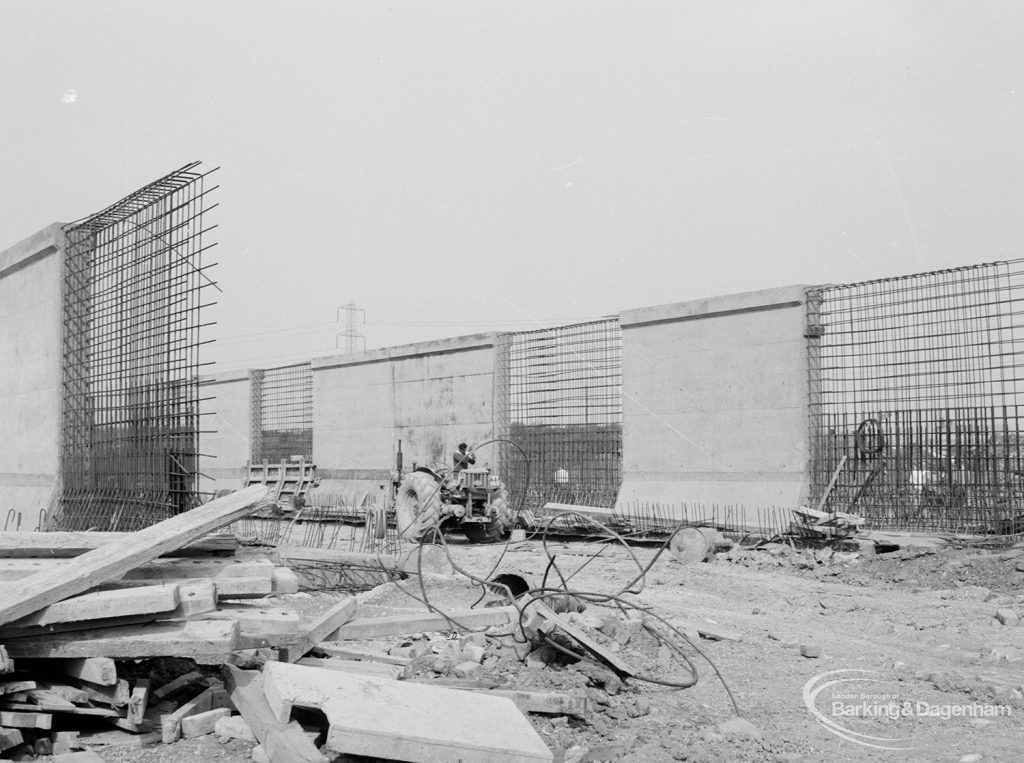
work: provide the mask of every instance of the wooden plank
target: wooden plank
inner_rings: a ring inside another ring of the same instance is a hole
[[[214,733],[215,723],[222,718],[230,717],[231,711],[227,708],[215,708],[208,711],[186,717],[181,720],[181,734],[183,738],[190,739]]]
[[[132,533],[116,532],[0,532],[0,558],[72,558],[104,546],[120,544],[130,540]],[[234,551],[238,546],[238,540],[231,534],[220,533],[206,536],[178,549],[170,550],[168,554],[183,555]]]
[[[238,560],[234,559],[167,559],[151,560],[145,564],[129,569],[124,576],[125,580],[138,581],[142,584],[152,586],[155,581],[175,581],[191,579],[256,578],[272,581],[275,565],[267,559]],[[74,563],[76,559],[58,558],[53,559],[37,558],[0,558],[0,581],[9,582],[22,580],[40,572],[58,572]]]
[[[319,617],[302,625],[298,636],[293,644],[279,650],[279,658],[286,662],[292,662],[304,656],[320,642],[354,617],[357,607],[357,600],[353,596],[348,596],[333,606]]]
[[[56,692],[46,689],[40,689],[36,689],[25,692],[26,700],[40,704],[61,705],[72,707],[76,704],[69,699],[60,692]],[[88,698],[77,704],[88,704]],[[0,700],[5,699],[0,696]]]
[[[87,682],[81,682],[80,687],[88,696],[90,701],[117,707],[123,707],[127,705],[131,695],[128,681],[120,679],[113,685],[102,686],[91,684]]]
[[[0,726],[16,728],[27,728],[50,729],[52,725],[52,715],[42,712],[32,712],[0,711]]]
[[[7,647],[16,657],[33,658],[108,657],[120,659],[171,656],[192,658],[205,664],[217,664],[229,662],[237,637],[237,625],[232,621],[191,621],[183,624],[153,625],[77,632],[11,640],[7,642]]]
[[[181,675],[162,685],[152,692],[153,698],[158,702],[172,698],[177,694],[197,685],[201,685],[204,689],[209,687],[209,680],[198,671],[194,670]]]
[[[231,700],[263,747],[271,763],[326,763],[327,759],[316,748],[297,723],[281,724],[276,720],[264,695],[262,684],[262,675],[256,671],[246,671],[227,665],[225,672],[225,683],[230,693]]]
[[[116,684],[118,679],[114,660],[109,657],[92,657],[90,658],[25,660],[21,668],[31,674],[48,675],[48,676],[65,675],[95,684],[109,686]]]
[[[196,697],[182,705],[173,712],[160,716],[160,725],[163,744],[171,744],[178,740],[182,734],[181,724],[183,719],[189,716],[205,712],[212,708],[213,687],[205,690]]]
[[[463,763],[551,763],[553,755],[521,712],[510,699],[358,674],[334,673],[335,683],[331,696],[322,706],[330,725],[326,745],[333,752],[405,761],[459,760]]]
[[[224,578],[259,578],[271,581],[275,566],[269,559],[259,558],[242,560],[230,558],[228,559],[156,559],[128,571],[123,577],[134,580],[156,580],[211,579],[219,581]]]
[[[128,571],[172,549],[181,547],[256,510],[260,501],[268,495],[265,487],[254,486],[221,498],[134,533],[126,542],[96,549],[77,557],[59,569],[39,572],[24,580],[17,588],[0,591],[0,625],[8,623],[87,590],[102,582],[121,577]]]
[[[171,612],[179,605],[179,586],[150,585],[143,587],[94,592],[71,598],[46,607],[32,614],[9,623],[5,628],[23,628],[31,626],[47,626],[55,623],[80,622],[133,615]]]
[[[5,710],[27,712],[63,713],[81,715],[116,718],[120,717],[118,712],[110,708],[104,708],[79,706],[69,703],[59,703],[55,704],[45,703],[32,704],[30,703],[0,702],[0,708]]]
[[[29,680],[22,680],[18,681],[8,681],[0,684],[0,696],[30,690],[37,688],[37,681]]]
[[[426,613],[354,620],[337,629],[326,641],[336,641],[374,638],[386,636],[412,634],[421,632],[450,631],[458,630],[460,625],[465,629],[474,629],[507,624],[514,622],[518,619],[518,611],[514,606],[477,609],[452,610],[446,613],[452,620],[435,613]]]
[[[336,658],[329,658],[303,657],[296,661],[295,664],[315,668],[348,672],[358,672],[395,679],[401,675],[404,669],[400,666],[357,660],[351,660]]]
[[[128,703],[126,715],[126,720],[134,724],[139,724],[143,723],[145,714],[147,710],[150,687],[150,683],[149,679],[139,679],[132,688]]]
[[[319,642],[314,650],[332,657],[354,660],[361,660],[401,666],[405,666],[412,662],[410,658],[395,656],[347,646],[343,643],[337,642]]]
[[[218,579],[205,581],[214,584],[218,599],[231,598],[260,598],[271,594],[273,585],[272,580],[268,578],[258,577],[251,578],[247,577],[242,578],[227,577]],[[116,587],[135,587],[152,585],[153,580],[125,578],[116,582]],[[191,579],[164,580],[165,584],[185,585]]]

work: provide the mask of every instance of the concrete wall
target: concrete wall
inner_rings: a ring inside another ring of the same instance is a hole
[[[60,224],[56,223],[0,253],[0,516],[6,518],[10,508],[21,513],[21,530],[33,530],[39,523],[39,511],[48,507],[58,480],[61,402],[62,307],[61,295],[64,236]],[[8,529],[15,529],[13,521]]]
[[[202,455],[199,460],[199,491],[212,493],[222,489],[238,489],[242,484],[246,464],[249,460],[251,440],[250,386],[248,371],[243,370],[212,375],[200,379],[200,390],[202,419],[199,445]]]
[[[619,316],[623,331],[624,419],[624,479],[618,502],[622,508],[634,501],[673,504],[696,502],[758,506],[795,505],[805,497],[807,486],[807,372],[805,334],[804,287],[790,287],[627,311]]]
[[[401,439],[406,469],[413,464],[448,463],[458,442],[479,443],[493,436],[492,401],[494,358],[494,335],[480,334],[312,360],[314,413],[313,457],[324,480],[321,490],[366,488],[371,490],[388,477],[395,464],[395,451]],[[492,457],[493,449],[481,453],[484,460]]]

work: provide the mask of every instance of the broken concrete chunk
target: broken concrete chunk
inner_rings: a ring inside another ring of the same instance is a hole
[[[213,733],[217,722],[230,716],[230,710],[226,708],[217,708],[181,719],[181,733],[184,738],[189,739],[207,735]]]
[[[214,726],[214,733],[223,740],[236,739],[251,742],[257,742],[256,737],[249,725],[241,715],[218,718]]]
[[[996,612],[995,617],[1002,625],[1010,627],[1017,625],[1019,621],[1019,617],[1012,609],[998,609]]]
[[[478,662],[470,661],[465,661],[455,666],[452,671],[453,675],[458,678],[475,679],[481,678],[483,674],[483,668]]]

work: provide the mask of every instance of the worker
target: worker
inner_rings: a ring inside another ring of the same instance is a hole
[[[454,466],[453,467],[453,473],[457,473],[466,468],[475,464],[475,456],[467,452],[467,444],[463,442],[458,445],[458,450],[453,455]]]

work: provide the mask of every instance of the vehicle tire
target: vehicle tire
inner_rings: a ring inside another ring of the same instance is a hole
[[[495,512],[495,519],[486,524],[478,523],[466,523],[462,527],[468,540],[472,543],[493,543],[501,541],[508,532],[511,526],[511,516],[508,504],[507,492],[502,486],[490,503]]]
[[[396,493],[395,508],[397,531],[400,539],[412,543],[418,543],[426,537],[433,537],[440,520],[441,507],[439,483],[431,476],[423,472],[412,472],[404,477]]]

